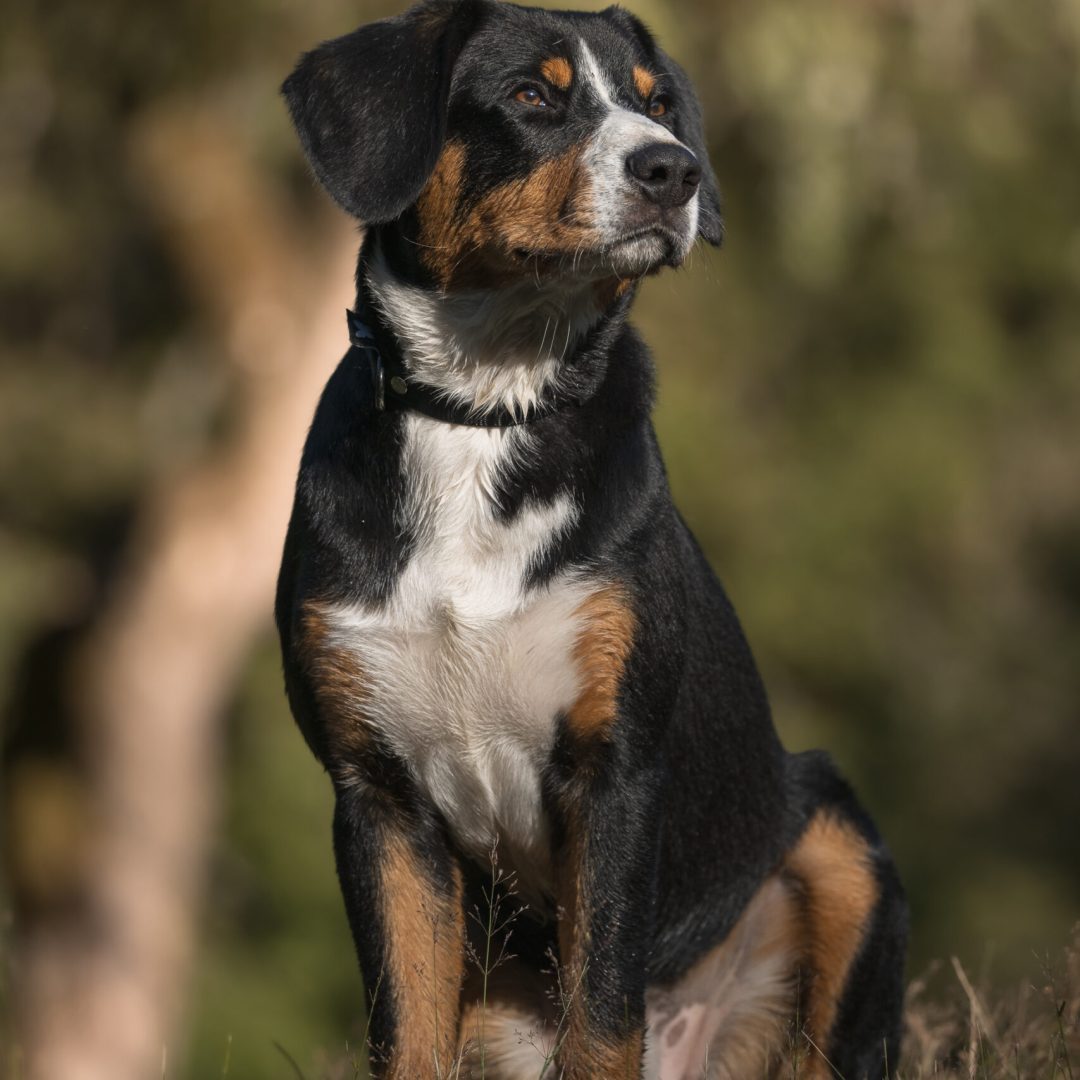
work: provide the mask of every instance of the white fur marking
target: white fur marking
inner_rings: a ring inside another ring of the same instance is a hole
[[[474,405],[478,414],[497,405],[526,412],[535,407],[559,372],[561,363],[600,314],[592,290],[569,278],[539,284],[531,278],[502,289],[456,292],[444,295],[402,282],[389,271],[380,253],[375,252],[367,278],[375,301],[404,348],[408,369],[421,381],[457,403]]]
[[[640,113],[619,104],[598,63],[586,44],[581,43],[582,67],[589,87],[607,111],[583,158],[592,180],[594,221],[601,235],[614,242],[625,230],[624,218],[627,206],[640,197],[627,171],[626,160],[636,149],[658,142],[685,146],[669,129]],[[696,239],[699,209],[699,196],[696,191],[684,208],[677,227],[683,241],[680,259],[685,258]],[[643,243],[660,244],[655,238],[643,238]]]
[[[577,510],[565,495],[546,505],[525,505],[509,524],[496,519],[491,496],[498,473],[512,454],[529,452],[530,435],[520,429],[464,428],[410,413],[405,420],[404,474],[410,485],[404,514],[418,542],[385,608],[339,607],[328,612],[334,644],[354,651],[365,678],[364,718],[407,763],[420,787],[432,798],[465,850],[483,859],[496,841],[530,894],[549,886],[548,834],[541,807],[540,774],[551,753],[556,717],[575,702],[580,688],[573,653],[578,631],[577,610],[594,587],[568,576],[543,589],[526,591],[522,581],[531,562],[573,521]]]

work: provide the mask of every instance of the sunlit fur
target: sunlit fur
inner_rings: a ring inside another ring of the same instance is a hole
[[[349,651],[365,674],[363,723],[405,759],[464,849],[483,859],[498,840],[504,862],[519,869],[523,887],[551,888],[547,832],[540,805],[540,774],[553,746],[556,716],[572,707],[581,689],[573,654],[579,608],[597,585],[569,575],[539,592],[523,586],[527,565],[573,521],[576,509],[568,499],[525,508],[509,525],[498,520],[491,502],[498,472],[510,456],[535,452],[529,431],[457,427],[416,414],[407,417],[405,469],[410,480],[402,525],[418,536],[417,549],[398,579],[388,605],[336,605],[323,608],[336,647]]]
[[[408,283],[392,275],[377,249],[370,260],[367,279],[375,304],[393,328],[410,369],[418,379],[457,403],[474,406],[479,413],[496,404],[528,414],[540,401],[583,335],[601,314],[594,290],[556,278],[538,283],[529,277],[499,289],[472,289],[442,294]]]
[[[669,253],[664,239],[651,232],[619,244],[628,231],[635,231],[637,202],[633,186],[626,169],[626,158],[635,150],[654,141],[682,145],[670,131],[636,111],[619,104],[616,94],[587,45],[582,44],[581,50],[585,77],[592,92],[605,107],[605,115],[584,156],[585,167],[590,179],[592,207],[598,244],[605,253],[604,262],[618,274],[639,275],[667,261],[677,265],[685,260],[697,237],[699,195],[695,193],[678,215],[668,239],[675,251]]]
[[[851,1079],[874,1075],[896,1042],[906,922],[902,891],[881,839],[825,755],[783,751],[749,647],[726,595],[673,504],[650,418],[655,371],[626,317],[638,279],[684,261],[697,238],[720,243],[720,205],[696,98],[686,76],[632,16],[616,7],[591,15],[437,0],[325,44],[306,56],[286,84],[286,97],[316,174],[338,202],[366,224],[357,295],[388,363],[457,411],[444,417],[417,395],[378,404],[369,353],[351,350],[324,393],[305,449],[276,601],[290,702],[304,735],[335,781],[334,855],[371,1005],[371,1041],[387,1051],[389,1080],[435,1080],[460,1039],[469,1057],[460,1075],[493,1080],[541,1075],[577,1080],[746,1080],[775,1072],[794,1013]],[[487,986],[487,1017],[452,990],[465,975],[465,912],[494,849],[531,906],[531,929],[513,930],[514,962]],[[416,898],[437,914],[441,953],[420,957]],[[474,1062],[479,1023],[491,1053]]]

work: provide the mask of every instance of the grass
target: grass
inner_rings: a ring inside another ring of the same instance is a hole
[[[1032,977],[1010,990],[994,989],[984,980],[974,981],[956,957],[910,982],[905,1007],[903,1047],[899,1063],[889,1063],[889,1080],[921,1080],[953,1078],[964,1080],[1080,1080],[1080,924],[1076,926],[1071,945],[1058,957],[1032,958]],[[510,918],[505,913],[506,894],[513,895],[513,880],[493,871],[490,893],[485,889],[488,913],[471,913],[482,934],[482,947],[470,951],[470,960],[481,973],[480,1030],[482,1034],[489,975],[511,957],[507,950]],[[561,1007],[554,1036],[545,1051],[534,1032],[520,1032],[520,1040],[537,1048],[536,1080],[555,1080],[551,1067],[556,1049],[564,1036],[568,1005],[578,988],[564,988],[557,964],[552,970]],[[796,1080],[811,1073],[807,1063],[820,1056],[836,1080],[850,1080],[837,1071],[797,1023],[792,1026],[786,1065],[773,1075],[779,1080]],[[467,1064],[459,1058],[442,1080],[487,1080],[485,1052],[477,1046]],[[339,1071],[323,1072],[317,1080],[362,1080],[367,1074],[352,1057]],[[290,1056],[281,1050],[301,1080],[307,1080]]]
[[[1080,1080],[1080,926],[1076,927],[1071,945],[1060,958],[1033,958],[1034,977],[1010,992],[994,992],[984,987],[976,987],[956,957],[949,964],[950,981],[944,997],[930,998],[927,978],[914,980],[909,989],[905,1020],[904,1055],[896,1073],[896,1080],[920,1080],[927,1077],[961,1077],[967,1080]]]
[[[947,1080],[1080,1080],[1080,928],[1078,924],[1072,943],[1059,958],[1032,958],[1033,977],[1008,991],[975,984],[958,958],[937,966],[909,985],[905,1013],[905,1032],[900,1062],[890,1068],[889,1080]],[[807,1035],[799,1034],[793,1040],[795,1051],[781,1077],[797,1080],[807,1072],[807,1061],[818,1053]],[[536,1080],[550,1064],[550,1055],[541,1061]],[[319,1080],[337,1080],[337,1074],[327,1075]],[[837,1080],[848,1080],[838,1072],[832,1071]]]
[[[1080,1080],[1080,923],[1070,944],[1059,957],[1033,957],[1032,977],[1010,990],[994,989],[984,980],[974,981],[957,957],[938,965],[909,984],[905,1006],[903,1047],[900,1060],[888,1073],[889,1080]],[[507,950],[510,920],[504,906],[513,894],[513,880],[495,872],[485,896],[490,911],[471,913],[482,932],[482,949],[470,951],[470,959],[481,973],[484,1006],[490,974],[513,956]],[[359,1058],[348,1048],[334,1066],[307,1075],[288,1048],[275,1041],[284,1072],[298,1080],[368,1080],[365,1028]],[[564,1035],[568,1006],[579,987],[563,988],[558,966],[552,969],[561,1006],[553,1039],[547,1048],[536,1042],[536,1032],[521,1032],[521,1043],[534,1045],[537,1052],[536,1080],[556,1080],[550,1066]],[[770,1080],[798,1080],[809,1075],[808,1063],[821,1053],[807,1034],[792,1028],[786,1063]],[[487,1080],[484,1053],[476,1048],[467,1063],[459,1058],[441,1080]],[[228,1080],[234,1047],[230,1038],[224,1052],[220,1077]],[[7,1075],[14,1079],[23,1075],[14,1048]],[[172,1076],[171,1065],[163,1051],[161,1076]],[[828,1065],[836,1080],[857,1080],[845,1077]]]

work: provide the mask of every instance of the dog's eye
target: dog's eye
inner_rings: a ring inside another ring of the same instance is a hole
[[[535,87],[526,86],[518,89],[514,94],[515,100],[531,106],[543,108],[548,107],[548,103],[542,95]]]
[[[647,115],[654,119],[662,117],[668,112],[668,101],[663,95],[657,95],[650,100],[647,107]]]

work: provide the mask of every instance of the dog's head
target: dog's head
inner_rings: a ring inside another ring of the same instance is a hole
[[[306,53],[282,89],[315,175],[342,207],[366,224],[404,223],[425,270],[442,289],[486,286],[524,276],[630,278],[684,261],[698,236],[716,245],[721,239],[719,196],[705,148],[700,107],[686,74],[657,45],[639,20],[615,6],[597,14],[552,12],[483,0],[427,0],[402,15],[371,24]]]

